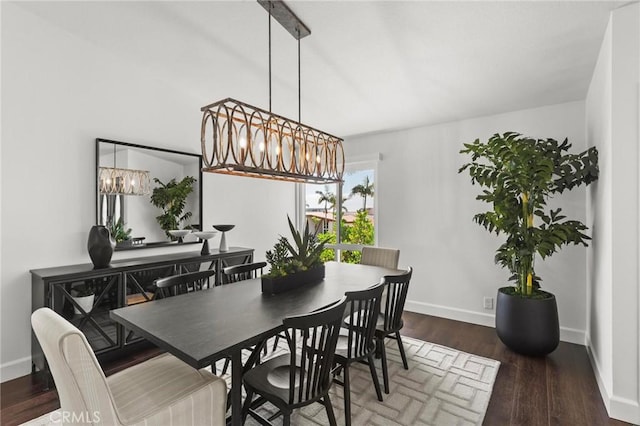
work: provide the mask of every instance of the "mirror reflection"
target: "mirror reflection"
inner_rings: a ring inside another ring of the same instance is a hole
[[[199,241],[196,237],[189,234],[180,237],[175,230],[201,230],[202,206],[201,194],[202,183],[200,155],[103,139],[96,139],[97,224],[108,227],[117,243],[116,249],[140,248],[171,244],[180,244]]]

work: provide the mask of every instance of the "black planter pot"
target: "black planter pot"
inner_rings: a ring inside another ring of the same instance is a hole
[[[515,352],[529,356],[544,356],[554,351],[559,343],[559,326],[557,306],[555,296],[547,292],[548,297],[541,299],[526,298],[505,293],[505,288],[510,290],[511,286],[498,289],[496,309],[496,330],[499,338],[507,347]]]
[[[325,264],[311,269],[280,277],[270,278],[272,277],[262,276],[261,279],[262,292],[266,294],[276,294],[302,287],[303,286],[316,283],[322,281],[325,275]]]
[[[111,236],[109,231],[105,226],[99,225],[94,225],[89,232],[87,247],[90,258],[96,269],[105,268],[109,266],[116,244]]]

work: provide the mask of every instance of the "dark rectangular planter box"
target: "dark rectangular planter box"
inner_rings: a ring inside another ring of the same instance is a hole
[[[262,276],[261,280],[262,288],[262,292],[266,294],[276,294],[302,287],[309,284],[313,284],[322,281],[325,275],[325,266],[323,265],[311,269],[280,277],[271,278],[271,277]]]

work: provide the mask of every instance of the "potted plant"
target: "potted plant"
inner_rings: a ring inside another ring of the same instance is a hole
[[[158,178],[153,178],[154,182],[161,185],[153,189],[150,200],[153,205],[163,210],[163,213],[155,218],[167,236],[173,240],[176,238],[169,233],[170,230],[178,230],[180,223],[186,221],[192,216],[192,212],[183,212],[188,195],[193,192],[193,185],[197,179],[190,176],[186,176],[178,183],[175,178],[166,183],[161,182]]]
[[[87,313],[91,312],[93,305],[95,297],[95,292],[93,287],[90,283],[86,282],[81,282],[81,283],[73,285],[72,284],[71,295],[74,301]],[[81,312],[74,304],[74,314],[81,314]]]
[[[534,139],[512,132],[502,134],[495,134],[485,144],[476,139],[472,144],[465,144],[460,153],[471,155],[471,161],[460,167],[459,172],[468,171],[472,184],[478,184],[483,189],[476,199],[492,204],[492,210],[474,215],[473,220],[490,232],[506,236],[506,240],[496,251],[495,262],[510,271],[514,285],[500,288],[497,295],[496,314],[496,329],[499,337],[507,347],[517,352],[528,355],[545,355],[553,351],[559,343],[559,325],[555,296],[540,289],[541,278],[535,272],[535,260],[538,255],[543,260],[564,246],[570,244],[586,246],[590,237],[585,234],[587,227],[579,221],[567,219],[560,208],[552,209],[547,206],[548,197],[582,185],[588,185],[598,179],[598,153],[595,146],[577,154],[569,154],[570,145],[567,139],[560,143],[553,139]]]
[[[307,222],[302,235],[295,227],[288,216],[288,222],[293,240],[293,245],[285,236],[280,236],[273,249],[266,252],[266,258],[270,266],[270,272],[262,276],[262,293],[274,294],[293,289],[300,286],[321,281],[324,277],[325,271],[321,256],[325,243],[318,240],[317,232],[311,233]]]
[[[115,241],[117,246],[124,246],[131,245],[131,236],[132,228],[126,228],[125,224],[122,218],[119,218],[116,222],[112,222],[109,228],[112,237]]]

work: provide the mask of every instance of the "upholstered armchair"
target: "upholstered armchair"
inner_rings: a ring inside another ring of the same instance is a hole
[[[74,326],[49,308],[40,308],[33,313],[31,319],[33,329],[45,355],[55,382],[60,401],[63,421],[89,425],[225,425],[227,384],[220,378],[204,370],[197,370],[168,354],[164,354],[105,378],[105,376],[85,336]]]

